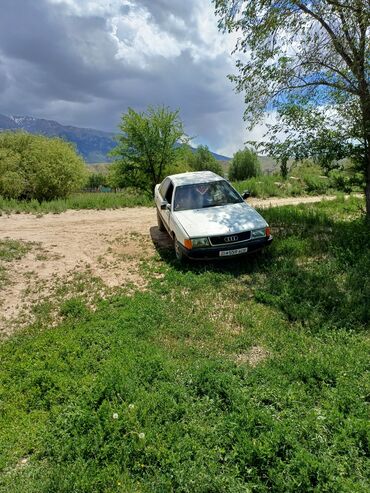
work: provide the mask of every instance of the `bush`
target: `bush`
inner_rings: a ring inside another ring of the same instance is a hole
[[[351,170],[350,171],[344,170],[331,170],[328,174],[329,179],[332,187],[338,190],[340,190],[346,193],[350,193],[354,190],[360,191],[364,189],[364,179],[362,173]]]
[[[73,191],[79,188],[86,182],[86,168],[83,160],[76,153],[72,145],[58,138],[48,138],[44,136],[21,133],[6,132],[0,134],[0,195],[7,198],[36,199],[40,201],[66,197]]]
[[[261,170],[260,165],[257,154],[253,151],[249,149],[244,149],[236,152],[233,157],[229,171],[229,176],[230,180],[234,180],[238,181],[245,180],[249,178],[255,177],[261,174]]]
[[[94,172],[90,172],[90,173],[87,180],[86,187],[89,189],[98,189],[101,187],[108,187],[109,185],[108,180],[108,176],[109,175],[98,172],[98,173]]]
[[[199,145],[195,151],[190,153],[188,157],[190,167],[194,171],[202,171],[204,170],[211,171],[223,177],[223,170],[221,165],[209,150],[207,146]]]
[[[291,170],[295,177],[300,179],[304,183],[306,192],[310,193],[319,194],[325,194],[330,189],[331,185],[330,181],[327,176],[324,176],[324,170],[318,165],[309,160],[305,160],[293,166]]]

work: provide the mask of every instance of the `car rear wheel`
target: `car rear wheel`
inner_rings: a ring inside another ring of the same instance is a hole
[[[164,232],[166,230],[161,217],[159,212],[157,209],[157,222],[159,231]]]

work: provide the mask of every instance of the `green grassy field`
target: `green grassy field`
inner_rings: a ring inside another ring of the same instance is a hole
[[[93,313],[79,297],[64,303],[60,309],[64,322],[50,330],[40,321],[0,344],[0,491],[5,493],[190,492],[341,492],[368,492],[370,487],[369,445],[370,431],[368,424],[370,392],[369,368],[370,268],[370,236],[361,210],[364,201],[352,199],[314,205],[270,209],[263,212],[273,227],[275,241],[269,250],[260,255],[223,263],[179,265],[171,251],[161,250],[141,267],[150,280],[149,288],[126,297],[123,293],[101,302]]]
[[[40,202],[36,200],[24,201],[13,199],[7,199],[0,197],[0,213],[32,213],[36,214],[53,213],[60,213],[70,209],[95,209],[99,210],[104,209],[115,209],[125,207],[152,206],[153,202],[151,198],[142,193],[131,190],[117,193],[92,193],[86,192],[80,193],[76,193],[65,199],[57,199],[49,201]]]

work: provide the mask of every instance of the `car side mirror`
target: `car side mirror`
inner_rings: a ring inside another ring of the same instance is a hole
[[[247,190],[242,193],[242,198],[245,200],[249,198],[250,196],[250,192]]]
[[[168,203],[166,200],[163,200],[160,204],[160,209],[162,210],[166,210]]]
[[[172,204],[168,203],[166,205],[166,210],[171,211],[171,205]]]

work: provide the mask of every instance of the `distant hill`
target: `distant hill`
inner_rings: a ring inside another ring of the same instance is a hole
[[[9,130],[13,131],[22,130],[34,134],[40,134],[51,137],[59,137],[74,144],[87,163],[102,163],[110,161],[109,153],[116,145],[115,134],[88,128],[82,128],[71,126],[62,125],[55,121],[27,116],[8,116],[0,114],[0,131],[4,131]],[[227,162],[230,158],[214,153],[212,153],[217,160]]]
[[[62,125],[55,121],[35,118],[27,116],[6,116],[0,114],[0,130],[22,130],[34,134],[40,134],[51,137],[58,137],[75,144],[78,151],[88,163],[106,162],[110,160],[108,156],[109,151],[115,147],[116,143],[114,139],[115,134],[96,130]]]

